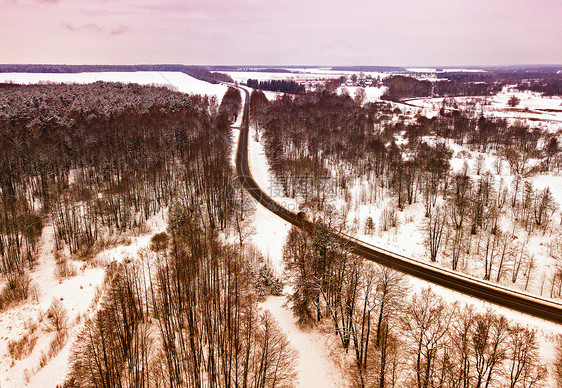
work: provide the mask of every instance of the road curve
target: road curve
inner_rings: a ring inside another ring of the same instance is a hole
[[[332,230],[332,235],[347,246],[350,251],[372,261],[392,268],[404,273],[424,280],[516,311],[559,324],[562,324],[562,304],[511,289],[419,261],[370,245],[355,238]],[[240,88],[246,95],[236,155],[236,168],[239,181],[252,197],[262,205],[275,214],[286,221],[302,229],[309,231],[314,230],[315,225],[311,222],[303,219],[296,214],[281,206],[263,192],[252,177],[248,161],[249,111],[249,94],[246,89]]]

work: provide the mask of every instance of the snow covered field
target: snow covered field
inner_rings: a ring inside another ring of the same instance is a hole
[[[387,88],[383,86],[379,87],[368,86],[364,88],[365,92],[366,102],[374,102],[381,99],[379,98],[386,92]],[[343,86],[337,89],[340,94],[345,91],[352,97],[354,97],[356,92],[361,87],[353,86]]]
[[[487,116],[506,118],[512,123],[518,120],[523,122],[533,127],[537,127],[545,129],[552,133],[556,133],[562,129],[562,97],[552,97],[542,96],[541,94],[528,91],[519,92],[511,87],[504,87],[502,91],[496,95],[489,97],[458,97],[445,99],[449,101],[456,101],[461,108],[468,108],[473,109],[474,113],[479,115],[483,113]],[[411,104],[418,106],[426,111],[426,115],[435,115],[442,106],[444,98],[432,98],[430,99],[415,99],[407,101]],[[520,101],[518,105],[514,107],[508,106],[508,99],[515,95]]]
[[[219,103],[227,89],[227,87],[221,84],[213,84],[199,80],[181,72],[152,72],[99,72],[77,73],[0,73],[0,82],[10,82],[22,84],[31,84],[45,82],[68,83],[91,83],[99,81],[111,82],[134,83],[145,85],[158,85],[169,86],[180,92],[194,94],[204,94],[216,96]]]
[[[359,72],[351,71],[346,71],[332,70],[328,68],[292,68],[287,70],[287,72],[270,72],[257,69],[254,71],[229,71],[225,73],[231,76],[235,81],[244,83],[249,79],[257,79],[257,81],[290,79],[301,82],[322,80],[339,78],[343,76],[347,78],[348,77],[359,74]],[[390,73],[374,72],[362,72],[366,77],[379,78],[384,78],[390,76]]]

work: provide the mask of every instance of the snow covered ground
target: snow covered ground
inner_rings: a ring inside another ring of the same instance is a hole
[[[147,224],[152,233],[130,239],[130,244],[120,245],[101,252],[88,263],[76,260],[69,260],[69,263],[77,269],[77,275],[59,280],[55,274],[55,248],[52,227],[48,225],[44,228],[37,267],[29,273],[38,288],[38,301],[27,302],[0,314],[0,387],[29,387],[46,388],[53,387],[63,382],[68,370],[68,357],[71,351],[72,343],[79,332],[86,316],[90,315],[97,307],[97,297],[104,279],[105,265],[113,261],[121,262],[125,259],[135,257],[140,249],[148,247],[152,234],[165,230],[165,213],[160,213],[149,220]],[[54,332],[48,328],[44,314],[54,299],[59,299],[68,312],[68,338],[63,348],[42,367],[40,358],[47,353],[51,342],[55,336]],[[29,333],[29,327],[35,324],[37,328],[29,335],[38,337],[36,345],[30,355],[20,360],[13,360],[8,351],[9,340],[18,340]]]
[[[53,299],[60,299],[68,311],[68,320],[71,324],[75,322],[77,317],[86,313],[96,292],[97,286],[102,283],[104,276],[104,268],[89,266],[81,266],[77,276],[64,280],[59,280],[55,275],[54,240],[51,226],[46,226],[43,232],[38,265],[30,274],[37,287],[38,299],[33,303],[26,303],[8,310],[0,315],[0,382],[2,386],[15,387],[23,387],[26,383],[26,376],[34,377],[33,371],[38,368],[41,351],[47,349],[54,334],[48,332],[43,322],[38,322],[40,313],[44,312],[49,306]],[[8,354],[8,341],[16,340],[28,333],[28,327],[32,321],[37,321],[39,337],[35,348],[29,357],[14,362]],[[61,377],[50,376],[59,383],[64,378],[65,365],[61,370],[59,365],[56,370]],[[64,357],[64,353],[68,354],[68,349],[62,350],[58,357]],[[79,267],[79,262],[69,264]],[[29,386],[42,386],[32,384]],[[53,382],[53,387],[57,384]]]
[[[253,242],[266,258],[269,258],[274,269],[277,273],[281,273],[283,268],[282,257],[282,250],[287,235],[291,227],[289,223],[281,219],[256,202],[256,213],[254,223],[256,232],[253,238]],[[297,204],[295,200],[286,197],[281,194],[275,179],[269,170],[269,165],[262,144],[254,140],[253,130],[251,127],[249,142],[249,162],[252,175],[259,186],[276,201],[283,206],[293,211],[297,211]]]
[[[275,297],[270,295],[260,306],[269,311],[277,321],[281,328],[287,335],[291,344],[299,353],[297,368],[298,374],[298,387],[345,387],[345,380],[343,374],[343,366],[336,367],[334,359],[331,355],[331,351],[336,345],[333,337],[325,335],[315,330],[304,331],[296,325],[296,321],[287,303],[286,296]],[[284,244],[291,225],[256,202],[253,224],[255,231],[252,240],[254,244],[271,264],[276,274],[281,275],[283,271],[283,262],[282,253]],[[279,203],[292,210],[296,209],[296,201],[279,194],[276,188],[275,180],[269,169],[269,164],[265,155],[262,144],[254,139],[254,130],[250,127],[249,146],[249,163],[252,174],[259,186]],[[238,130],[235,135],[239,135]]]
[[[340,365],[336,367],[334,358],[331,354],[331,350],[338,347],[333,336],[326,335],[316,330],[304,331],[297,326],[296,321],[291,311],[286,305],[286,296],[269,296],[266,301],[261,304],[261,307],[267,310],[274,316],[281,328],[287,335],[292,347],[296,349],[299,353],[297,369],[298,375],[298,387],[307,388],[315,387],[330,388],[342,388],[346,386],[344,374],[345,372],[344,365]]]
[[[346,71],[334,70],[327,68],[291,68],[284,72],[270,72],[259,69],[255,69],[255,71],[229,71],[225,73],[231,76],[236,81],[240,83],[244,83],[249,79],[257,79],[258,81],[273,80],[294,80],[300,82],[306,82],[323,80],[344,77],[348,78],[353,75],[357,75],[361,72],[353,71]],[[367,77],[378,78],[380,79],[385,78],[391,75],[390,73],[374,72],[362,72]]]
[[[543,96],[539,93],[532,92],[528,91],[520,92],[511,87],[506,87],[499,93],[490,97],[456,97],[448,100],[453,100],[457,102],[461,108],[469,107],[474,110],[474,113],[479,115],[483,113],[488,116],[506,118],[512,123],[518,120],[528,124],[533,127],[539,127],[547,130],[552,133],[556,133],[562,129],[562,98],[557,96],[551,97]],[[411,104],[425,109],[427,115],[436,115],[443,103],[443,98],[432,98],[430,99],[415,99],[407,101]],[[508,99],[515,95],[520,101],[518,105],[514,107],[508,107]]]
[[[181,72],[158,72],[149,71],[145,72],[98,72],[76,73],[0,73],[0,82],[10,82],[22,84],[32,84],[44,82],[71,83],[91,83],[99,81],[111,82],[134,83],[145,85],[159,85],[170,86],[176,90],[185,93],[215,95],[219,103],[227,89],[227,87],[221,84],[213,84],[199,80]]]
[[[225,73],[231,76],[236,82],[245,83],[249,79],[257,79],[258,81],[273,80],[289,80],[291,79],[297,81],[312,81],[322,79],[338,78],[343,75],[349,75],[354,73],[346,74],[342,72],[321,71],[315,72],[309,69],[309,71],[297,70],[290,69],[286,72],[271,72],[255,70],[257,71],[230,71]]]
[[[79,332],[86,317],[96,310],[101,285],[104,279],[105,264],[114,261],[118,261],[137,256],[138,251],[149,246],[151,234],[163,231],[166,226],[166,213],[162,212],[150,219],[146,224],[151,233],[138,237],[130,237],[130,243],[117,246],[100,253],[88,263],[70,259],[68,264],[77,269],[77,276],[59,279],[55,274],[56,261],[52,226],[46,226],[43,231],[37,266],[30,273],[33,283],[37,285],[37,299],[12,308],[0,314],[0,387],[22,387],[53,388],[64,381],[68,367],[68,358],[73,340]],[[133,83],[148,85],[166,85],[185,93],[215,95],[219,103],[227,88],[223,85],[216,85],[201,81],[180,72],[105,72],[99,73],[54,74],[14,73],[0,73],[0,82],[10,82],[26,84],[45,82],[76,83],[90,83],[98,81]],[[59,299],[68,312],[68,337],[62,349],[42,366],[42,358],[47,354],[55,333],[47,327],[44,315],[54,299]],[[11,340],[19,340],[26,335],[37,340],[30,355],[20,360],[13,360],[9,354],[8,345]]]
[[[365,90],[366,100],[368,102],[374,102],[381,99],[379,98],[384,94],[387,89],[388,88],[383,86],[379,87],[368,86],[363,88]],[[338,93],[342,94],[345,90],[352,97],[354,97],[357,91],[361,87],[353,86],[343,86],[338,89]]]

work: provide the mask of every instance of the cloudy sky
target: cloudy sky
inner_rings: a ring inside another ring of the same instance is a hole
[[[134,64],[139,63],[313,65],[399,65],[404,66],[453,65],[562,64],[562,0],[158,0],[0,0],[0,63]]]

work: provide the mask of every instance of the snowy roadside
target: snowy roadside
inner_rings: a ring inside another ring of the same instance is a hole
[[[304,331],[298,327],[290,309],[286,304],[287,296],[269,296],[260,306],[271,313],[287,336],[292,346],[299,353],[297,369],[298,373],[298,387],[345,387],[345,380],[342,368],[336,367],[336,363],[331,355],[329,341],[324,334],[314,330]],[[291,225],[278,217],[258,203],[256,209],[253,222],[255,232],[251,240],[270,263],[277,274],[281,275],[283,271],[283,246]],[[264,152],[262,144],[254,139],[254,131],[250,127],[249,142],[249,162],[253,177],[259,185],[270,195],[269,188],[275,186],[275,180],[269,169],[269,165]],[[289,207],[296,206],[296,201],[283,196],[276,196],[275,200]],[[234,130],[235,135],[239,136],[239,131]]]

